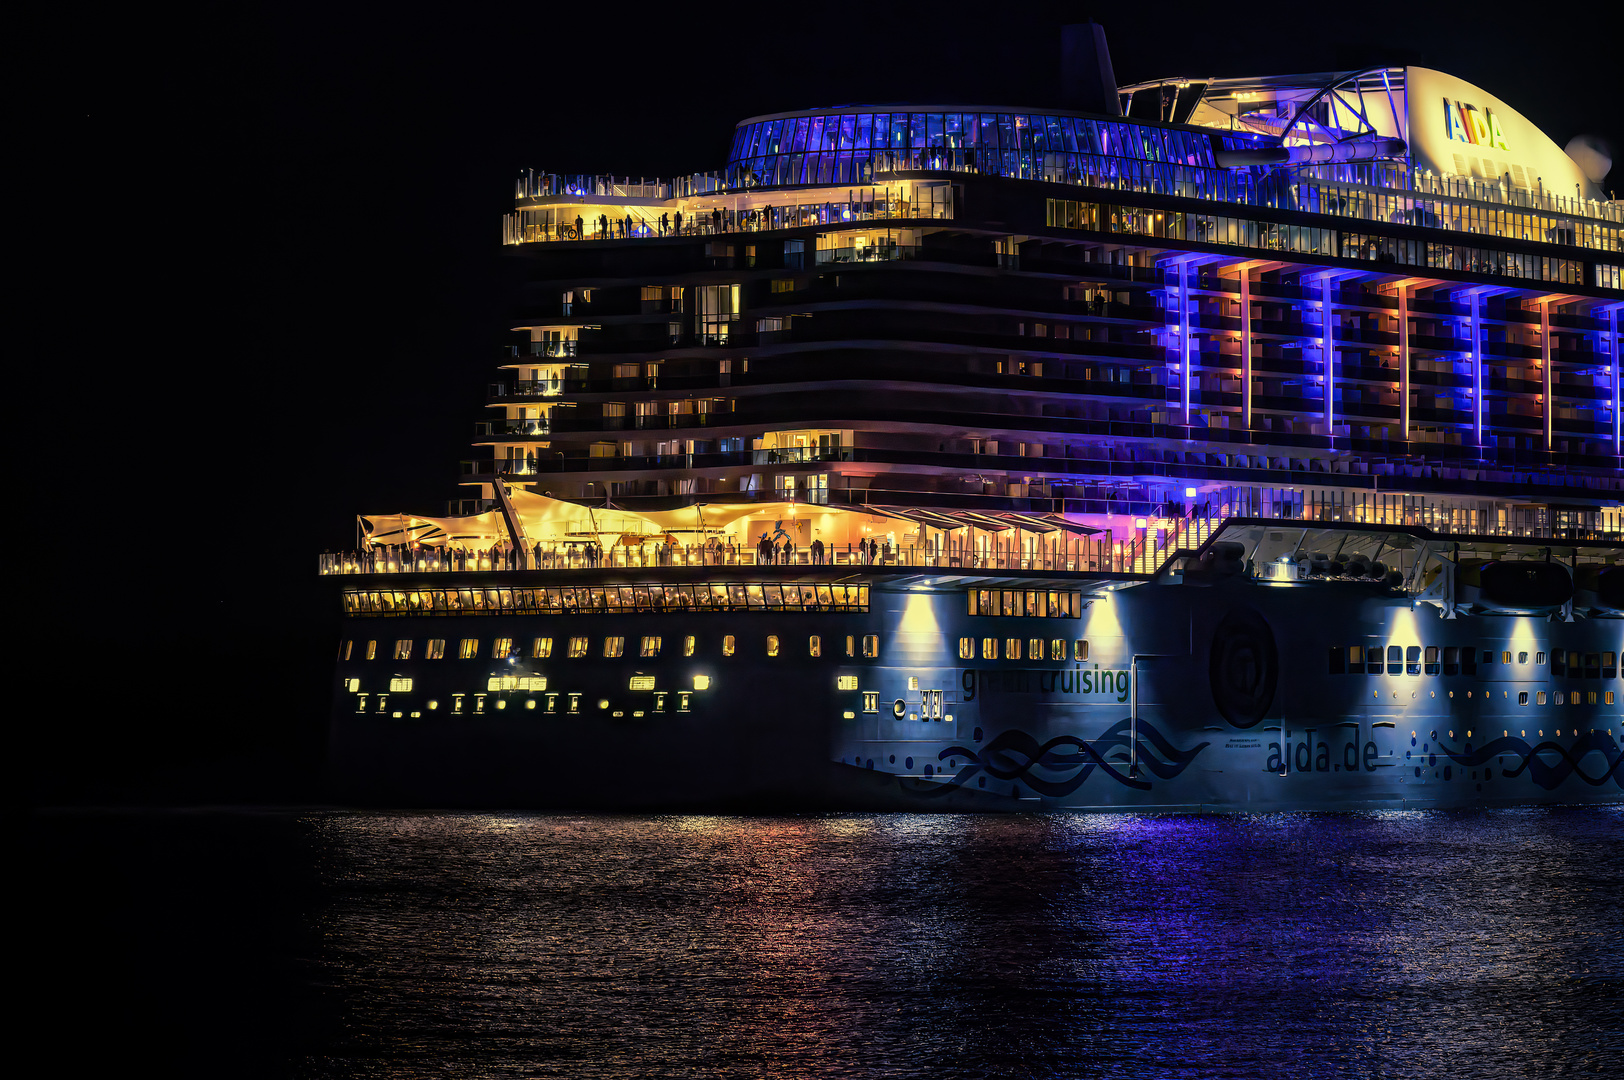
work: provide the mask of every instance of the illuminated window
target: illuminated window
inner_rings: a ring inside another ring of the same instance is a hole
[[[1063,661],[1067,659],[1067,644],[1065,639],[1051,639],[1050,644],[1050,660]]]
[[[552,651],[552,637],[535,637],[532,643],[531,658],[542,659],[550,658]]]
[[[465,695],[461,694],[453,694],[453,714],[461,714],[464,709],[464,699]]]
[[[409,677],[395,677],[390,680],[390,693],[399,693],[410,692],[413,687],[413,679]]]
[[[959,641],[958,654],[960,659],[974,659],[975,655],[975,643],[973,638],[965,637],[961,637]]]
[[[856,656],[855,645],[855,637],[848,635],[845,639],[845,656],[852,657]]]
[[[997,639],[988,637],[982,639],[981,648],[982,659],[987,660],[996,660],[999,656]]]
[[[1027,656],[1034,660],[1042,660],[1044,655],[1044,647],[1042,639],[1034,638],[1027,641]]]
[[[794,291],[794,283],[793,279],[776,278],[771,280],[771,292],[776,293],[782,293]]]
[[[394,654],[393,658],[396,660],[408,660],[411,658],[412,646],[412,639],[398,639],[395,643]]]
[[[624,636],[605,636],[602,654],[603,658],[617,658],[623,656],[624,644]]]
[[[568,656],[571,658],[578,658],[586,656],[589,648],[589,639],[584,636],[579,637],[571,637],[569,645]]]
[[[858,678],[854,675],[839,675],[837,678],[837,690],[854,690],[858,688]]]
[[[473,659],[477,658],[478,654],[479,643],[478,639],[461,639],[460,644],[459,655],[461,659]]]
[[[879,639],[878,635],[865,635],[863,638],[863,656],[869,658],[877,658],[879,650]]]
[[[474,712],[477,714],[483,714],[485,710],[486,695],[477,693],[474,696]]]
[[[686,657],[691,657],[695,655],[697,646],[697,640],[695,635],[687,635],[684,639],[683,655]]]
[[[695,675],[693,678],[693,688],[696,690],[705,690],[709,689],[711,680],[709,675]]]
[[[364,713],[366,710],[367,699],[368,695],[365,693],[360,693],[357,698],[356,713]]]
[[[1436,646],[1426,646],[1424,656],[1424,673],[1428,675],[1438,675],[1440,668],[1440,649]]]
[[[1613,705],[1615,702],[1614,690],[1607,690],[1604,695],[1605,699],[1604,703],[1607,705]]]
[[[1004,645],[1005,653],[1005,659],[1014,660],[1018,660],[1022,658],[1022,644],[1021,639],[1015,638],[1005,639]]]
[[[1598,703],[1598,691],[1587,691],[1587,704],[1594,705]]]
[[[500,638],[494,639],[492,651],[491,655],[493,659],[507,659],[512,652],[512,646],[513,638]]]
[[[809,656],[814,658],[821,657],[821,636],[813,635],[808,639]]]
[[[735,654],[736,646],[736,640],[734,635],[724,635],[722,650],[724,657],[730,657]]]
[[[911,691],[917,691],[920,689],[919,678],[918,676],[909,676],[908,681],[908,689]]]
[[[547,693],[545,703],[545,711],[548,713],[556,713],[557,709],[558,693]]]
[[[350,660],[353,647],[353,640],[347,639],[341,642],[339,659],[341,662]]]
[[[365,659],[370,661],[376,659],[377,649],[377,640],[369,640],[367,643]]]
[[[661,636],[642,636],[639,656],[646,658],[658,657],[661,649]]]
[[[866,713],[878,713],[878,691],[863,691],[863,711]]]
[[[772,657],[777,657],[779,652],[780,643],[778,635],[768,635],[766,640],[767,652],[767,656]]]
[[[429,639],[426,644],[425,657],[431,660],[436,660],[444,658],[445,652],[445,639]]]
[[[578,714],[580,711],[580,705],[582,694],[577,692],[568,693],[568,701],[567,712],[573,714]]]
[[[1086,661],[1089,657],[1089,644],[1087,640],[1079,639],[1073,642],[1073,659],[1079,661]]]
[[[686,712],[690,711],[691,699],[691,691],[678,691],[678,712]]]
[[[654,695],[654,706],[653,711],[656,713],[664,713],[666,710],[666,699],[669,692],[657,691]]]
[[[1503,651],[1502,654],[1501,663],[1506,664],[1510,664],[1512,655],[1510,651]]]
[[[1547,704],[1547,693],[1544,691],[1540,691],[1536,693],[1536,704],[1541,705]]]

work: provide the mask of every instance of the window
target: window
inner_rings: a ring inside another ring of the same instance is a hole
[[[390,682],[390,693],[398,693],[411,692],[413,685],[413,679],[409,677],[393,677]]]
[[[1517,664],[1527,664],[1529,655],[1527,651],[1519,651],[1517,654]]]
[[[367,643],[365,659],[370,660],[376,659],[377,649],[377,640],[369,640]]]
[[[1405,650],[1405,670],[1408,675],[1416,676],[1421,674],[1421,658],[1422,650],[1420,646],[1408,646]]]
[[[1005,658],[1011,660],[1019,660],[1022,656],[1022,646],[1021,639],[1015,638],[1005,639],[1004,645],[1005,651]]]
[[[1443,652],[1443,675],[1457,675],[1460,671],[1460,649],[1456,647],[1444,647]]]
[[[690,657],[694,656],[696,652],[697,642],[696,636],[692,635],[687,635],[684,639],[684,644],[683,653],[684,657]]]
[[[427,659],[434,660],[442,659],[445,654],[445,639],[430,639],[426,644],[425,655]]]
[[[1067,659],[1067,644],[1065,639],[1052,639],[1050,643],[1050,660],[1063,661]]]
[[[664,713],[666,710],[666,699],[669,692],[655,692],[654,697],[654,713]]]
[[[512,638],[498,638],[493,641],[492,658],[497,660],[506,659],[512,654]]]
[[[658,657],[661,650],[661,636],[642,636],[639,655],[644,658]]]
[[[856,653],[855,648],[855,638],[848,635],[845,639],[845,656],[850,657],[855,657]]]
[[[735,635],[725,635],[723,638],[722,652],[725,658],[735,655],[736,645]]]
[[[412,646],[412,639],[399,639],[395,642],[394,657],[395,660],[408,660],[411,658]]]
[[[863,711],[866,713],[878,713],[878,691],[863,691]]]
[[[552,651],[552,637],[535,637],[533,641],[531,657],[535,659],[545,659],[550,658]]]
[[[572,714],[578,714],[580,711],[580,705],[582,694],[578,692],[572,692],[568,694],[568,702],[567,711]]]
[[[572,637],[570,640],[568,655],[571,658],[578,658],[586,656],[589,648],[589,639],[583,636],[581,637]]]
[[[879,639],[878,635],[865,635],[863,638],[863,656],[867,658],[877,658],[879,649]]]
[[[1042,660],[1044,655],[1043,640],[1038,638],[1033,638],[1028,640],[1027,644],[1028,648],[1027,655],[1034,660]]]
[[[1518,694],[1518,704],[1521,706],[1527,706],[1529,703],[1529,692],[1523,691]]]
[[[1601,677],[1610,679],[1615,677],[1617,655],[1612,652],[1605,652],[1601,654],[1602,664],[1602,668]]]
[[[795,284],[793,279],[776,278],[771,280],[771,293],[784,293],[794,291]]]
[[[777,657],[779,653],[780,643],[780,638],[776,635],[768,635],[766,639],[766,648],[767,656],[772,657]]]
[[[546,713],[557,713],[557,700],[559,695],[556,693],[549,693],[546,695],[545,708]]]
[[[1503,651],[1502,656],[1501,663],[1509,665],[1512,661],[1512,653],[1509,651]]]
[[[1544,706],[1547,702],[1547,692],[1543,691],[1536,692],[1536,704]]]
[[[1543,650],[1536,653],[1535,662],[1536,666],[1543,666],[1546,661],[1546,654]]]
[[[605,636],[602,654],[604,658],[618,658],[623,655],[624,645],[624,636]]]
[[[347,661],[350,659],[353,646],[353,640],[344,640],[341,644],[339,659],[341,661]]]
[[[821,656],[821,638],[815,634],[809,637],[808,645],[810,657],[816,658]]]
[[[1383,673],[1383,661],[1384,649],[1381,644],[1372,642],[1365,647],[1366,664],[1365,669],[1368,675],[1379,675]]]
[[[1615,691],[1609,690],[1604,693],[1605,704],[1610,706],[1615,703]]]
[[[679,699],[678,706],[678,712],[690,712],[691,698],[692,691],[679,691],[678,696]]]
[[[473,659],[477,658],[479,645],[478,639],[461,639],[460,644],[459,653],[460,659]]]
[[[975,655],[975,643],[973,638],[965,637],[961,637],[959,640],[958,654],[960,659],[974,659]]]
[[[999,658],[997,638],[982,638],[982,658],[986,660],[995,660]]]
[[[1079,639],[1073,642],[1074,660],[1081,661],[1086,661],[1089,657],[1089,644],[1087,640]]]

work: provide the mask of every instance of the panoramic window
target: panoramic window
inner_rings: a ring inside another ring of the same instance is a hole
[[[623,655],[624,645],[624,636],[605,636],[602,654],[604,658],[617,658]]]
[[[459,653],[460,659],[473,659],[477,658],[479,644],[478,639],[461,639],[460,644]]]
[[[412,646],[412,639],[398,639],[395,643],[394,654],[393,658],[396,660],[408,660],[411,658]]]
[[[532,644],[531,658],[542,659],[550,658],[552,651],[552,637],[535,637]]]
[[[589,639],[584,636],[579,637],[571,637],[569,647],[568,656],[571,658],[578,658],[586,656],[589,648]]]
[[[426,658],[432,660],[442,659],[445,654],[445,639],[429,639],[426,645],[425,654]]]

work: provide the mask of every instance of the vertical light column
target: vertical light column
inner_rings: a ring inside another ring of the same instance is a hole
[[[1410,437],[1411,409],[1410,401],[1411,395],[1410,384],[1411,380],[1410,341],[1408,310],[1408,299],[1411,286],[1403,283],[1398,289],[1398,315],[1400,346],[1400,416],[1401,440],[1408,442]]]
[[[1552,355],[1550,328],[1550,297],[1540,300],[1541,363],[1542,371],[1542,395],[1543,399],[1542,418],[1544,449],[1548,452],[1554,450],[1554,378],[1551,365]]]
[[[1624,454],[1624,430],[1621,426],[1620,408],[1624,401],[1620,389],[1621,377],[1620,364],[1621,354],[1618,329],[1619,317],[1619,308],[1615,305],[1609,311],[1609,326],[1611,341],[1611,358],[1613,401],[1614,455]]]
[[[1248,264],[1242,264],[1240,270],[1241,337],[1242,429],[1251,430],[1253,426],[1253,350],[1251,326],[1251,311]]]
[[[1325,432],[1329,438],[1334,438],[1334,392],[1335,380],[1334,369],[1335,363],[1334,328],[1332,324],[1331,278],[1328,273],[1322,279],[1322,327],[1323,341],[1322,356],[1324,371],[1323,396],[1323,408]]]
[[[1471,294],[1471,355],[1473,370],[1473,392],[1474,444],[1480,448],[1483,446],[1483,365],[1481,333],[1481,294],[1474,290]]]
[[[1180,263],[1178,272],[1180,283],[1182,386],[1182,424],[1186,427],[1190,426],[1192,408],[1191,307],[1193,300],[1190,283],[1190,263]]]

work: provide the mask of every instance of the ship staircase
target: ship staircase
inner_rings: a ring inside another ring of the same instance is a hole
[[[1134,539],[1124,550],[1123,570],[1131,573],[1154,574],[1176,551],[1199,549],[1222,525],[1224,518],[1215,514],[1200,514],[1196,506],[1191,506],[1183,516],[1159,519],[1142,531],[1143,535]]]

